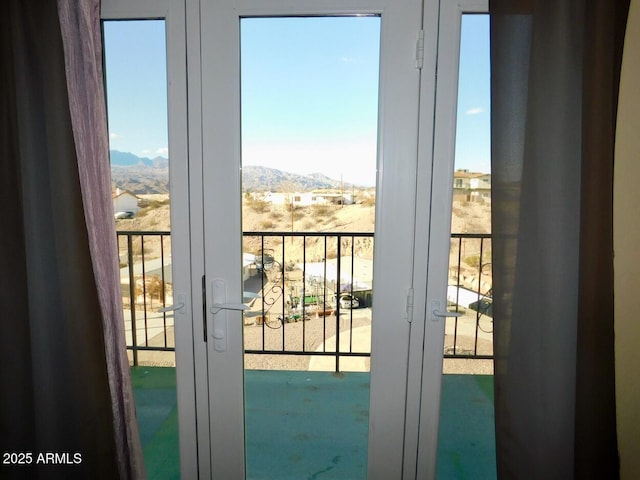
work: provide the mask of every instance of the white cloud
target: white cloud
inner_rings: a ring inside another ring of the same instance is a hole
[[[350,64],[355,62],[355,60],[353,57],[343,56],[339,59],[341,63]]]
[[[161,147],[163,148],[159,148],[156,150],[156,154],[161,156],[168,157],[169,151],[170,150],[166,147]]]
[[[119,134],[115,133],[111,133],[110,135],[110,139],[112,140],[116,140],[122,138],[123,138],[123,136]]]
[[[480,107],[476,107],[469,109],[464,113],[467,115],[476,115],[484,112],[484,109]]]

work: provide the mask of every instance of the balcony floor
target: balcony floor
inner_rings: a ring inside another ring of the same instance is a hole
[[[247,478],[252,480],[319,479],[359,480],[366,477],[366,440],[368,428],[369,373],[346,373],[340,377],[328,372],[291,371],[261,371],[251,370],[246,372]],[[493,377],[481,375],[443,375],[437,475],[439,479],[478,479],[496,479],[494,438]],[[162,367],[132,367],[132,377],[142,444],[149,479],[179,479],[175,380],[175,369]]]

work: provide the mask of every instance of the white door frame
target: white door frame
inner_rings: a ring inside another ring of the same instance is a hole
[[[412,286],[417,153],[419,71],[416,67],[416,43],[422,20],[422,5],[417,1],[380,0],[320,1],[303,0],[294,4],[286,0],[201,2],[202,26],[202,77],[208,84],[201,89],[204,108],[202,117],[205,145],[203,152],[203,175],[208,185],[203,191],[206,214],[204,223],[207,279],[224,278],[227,283],[227,301],[236,303],[242,298],[240,200],[240,142],[239,19],[244,16],[378,14],[382,17],[379,118],[379,151],[374,272],[375,286],[372,349],[368,477],[374,479],[401,478],[403,467],[405,409],[407,384],[408,345],[410,329],[407,314],[407,297]],[[228,352],[216,352],[209,341],[209,385],[212,473],[221,478],[239,478],[244,471],[242,348],[242,324],[240,312],[228,311],[225,322],[228,327]],[[207,305],[212,304],[210,283],[207,287]],[[211,252],[225,252],[213,259]],[[209,330],[213,330],[212,319],[208,318]],[[235,232],[225,236],[219,232]]]
[[[191,219],[199,212],[189,208],[194,203],[190,200],[189,177],[194,175],[192,166],[188,160],[191,149],[187,126],[195,112],[187,112],[187,53],[186,36],[195,34],[191,25],[187,30],[185,0],[101,0],[101,20],[154,20],[161,19],[165,21],[167,66],[168,145],[170,154],[169,175],[171,182],[170,206],[171,212],[172,277],[175,300],[184,295],[185,309],[174,312],[175,328],[177,397],[179,414],[179,441],[181,478],[198,478],[198,457],[199,435],[196,419],[196,396],[195,373],[196,365],[205,363],[202,358],[207,353],[195,347],[193,339],[202,331],[201,320],[193,312],[201,311],[201,295],[194,295],[200,280],[199,271],[192,271],[191,255],[192,243],[198,239],[197,223],[193,227]]]
[[[432,32],[427,43],[437,45],[437,65],[433,65],[438,76],[423,75],[421,81],[420,136],[417,205],[415,272],[414,283],[416,291],[427,291],[425,296],[416,296],[415,308],[421,312],[422,324],[414,322],[410,348],[409,389],[407,409],[406,442],[413,447],[405,456],[406,469],[412,469],[406,478],[435,479],[438,441],[445,319],[434,315],[432,302],[437,301],[441,310],[445,310],[449,259],[457,110],[461,23],[462,15],[466,13],[488,13],[488,0],[425,0],[440,4],[438,20],[430,20],[425,9],[425,37]],[[420,304],[418,299],[427,301]]]

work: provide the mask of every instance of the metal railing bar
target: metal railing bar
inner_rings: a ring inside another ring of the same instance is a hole
[[[451,238],[473,239],[489,238],[493,237],[491,233],[451,233]]]
[[[304,313],[303,309],[302,324],[303,322],[302,329],[302,350],[306,352],[306,346],[305,342],[306,336],[306,325]],[[303,235],[302,239],[303,245],[302,243],[303,257],[303,265],[306,266],[306,254],[307,250],[306,246],[307,242],[306,243],[307,237]],[[306,271],[305,267],[303,267],[303,273],[302,282],[304,286],[306,283]],[[306,303],[303,297],[302,304]],[[283,243],[284,246],[284,240]],[[284,284],[283,287],[284,289]]]
[[[335,313],[336,321],[336,342],[335,365],[335,371],[339,373],[340,353],[340,324],[339,326],[340,318],[340,302],[338,302],[340,290],[342,247],[342,236],[337,237],[337,244],[336,277],[336,315]]]
[[[337,352],[330,351],[316,352],[292,350],[290,351],[272,350],[250,349],[244,350],[244,354],[255,354],[284,355],[307,356],[320,356],[335,357]],[[339,357],[370,357],[370,353],[366,352],[340,352]]]
[[[132,342],[134,347],[137,347],[136,312],[135,305],[136,300],[135,295],[135,283],[133,268],[134,264],[133,259],[133,243],[131,235],[127,235],[127,254],[128,262],[129,284],[129,302],[132,331]],[[138,359],[137,350],[134,349],[133,356],[134,366],[138,366]]]
[[[482,285],[482,272],[483,258],[484,238],[480,238],[480,250],[478,262],[478,276],[477,297],[476,322],[475,327],[474,350],[474,354],[478,354],[479,321],[480,323],[481,309],[481,301],[482,297],[481,293]]]
[[[147,351],[152,352],[156,351],[167,352],[174,352],[176,347],[172,347],[166,346],[168,347],[156,346],[139,346],[135,347],[127,344],[126,349],[128,350],[132,350],[136,356],[138,351]]]
[[[350,274],[351,278],[350,292],[351,298],[351,303],[349,311],[350,318],[349,339],[349,352],[353,352],[353,294],[354,272],[355,243],[354,236],[351,239],[351,270]]]
[[[459,310],[459,299],[460,291],[459,287],[461,283],[461,271],[462,253],[463,237],[454,237],[458,239],[458,249],[457,270],[456,285],[457,283],[456,296],[456,302],[455,311],[458,312]],[[456,354],[457,344],[458,321],[458,317],[454,317],[454,343],[453,347],[454,355]]]
[[[164,258],[164,236],[160,236],[160,247],[161,263],[160,267],[161,275],[161,294],[162,308],[166,308],[166,289],[165,287],[166,283],[165,279]],[[166,348],[168,344],[167,337],[167,312],[163,312],[163,325],[164,341],[164,345]]]
[[[146,282],[145,254],[144,253],[144,235],[140,235],[141,247],[141,258],[142,278],[143,300],[144,323],[145,327],[144,331],[145,333],[145,346],[148,346],[148,325],[147,304],[146,299],[147,295]]]
[[[349,237],[351,236],[356,237],[369,237],[374,238],[374,232],[350,232],[346,233],[338,232],[292,232],[270,231],[261,232],[257,231],[244,231],[242,236],[281,237],[344,237],[342,236]]]

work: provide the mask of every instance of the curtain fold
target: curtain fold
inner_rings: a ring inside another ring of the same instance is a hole
[[[118,310],[118,280],[110,196],[105,122],[102,89],[98,0],[59,3],[54,0],[6,0],[0,7],[0,201],[0,216],[5,223],[0,240],[0,311],[4,312],[0,324],[0,451],[33,453],[31,465],[0,466],[0,477],[34,479],[138,478],[143,475],[124,346],[122,310]],[[55,464],[38,462],[38,453],[59,453]]]
[[[130,381],[129,364],[125,349],[125,337],[116,234],[113,218],[107,120],[102,62],[102,39],[100,21],[100,0],[58,0],[58,6],[65,57],[68,89],[71,93],[69,104],[79,172],[79,176],[90,250],[102,319],[102,324],[105,340],[106,361],[114,420],[117,459],[121,478],[141,478],[145,476],[144,466],[135,413],[135,405]]]
[[[615,427],[615,401],[613,357],[612,222],[612,190],[613,148],[619,70],[628,1],[586,0],[561,1],[525,0],[494,0],[490,1],[491,28],[492,114],[492,202],[496,440],[499,478],[535,479],[618,478],[618,466]]]

